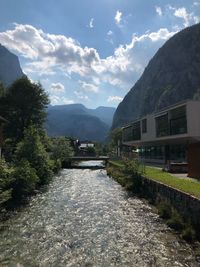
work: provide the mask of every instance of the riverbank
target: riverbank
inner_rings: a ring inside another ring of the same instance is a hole
[[[50,183],[46,192],[34,196],[27,206],[23,208],[8,220],[0,223],[0,265],[5,266],[128,266],[141,267],[162,266],[185,267],[183,266],[198,267],[200,263],[200,253],[173,233],[158,216],[147,202],[133,196],[126,191],[115,181],[108,177],[105,170],[75,169],[63,169]],[[82,161],[81,165],[88,165]]]
[[[150,203],[156,206],[159,214],[165,220],[168,225],[176,230],[183,238],[189,242],[193,242],[195,240],[200,240],[200,182],[192,180],[183,179],[175,177],[168,173],[162,172],[162,170],[157,168],[147,167],[143,168],[142,166],[132,163],[129,161],[126,162],[122,161],[110,161],[107,169],[108,175],[112,176],[117,181],[128,190],[132,191],[140,197],[148,199]]]

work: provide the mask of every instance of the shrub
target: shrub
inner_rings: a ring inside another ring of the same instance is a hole
[[[24,137],[24,139],[19,143],[18,143],[15,155],[16,159],[16,165],[23,159],[28,161],[30,164],[30,166],[36,170],[36,173],[40,180],[39,183],[42,184],[48,183],[52,175],[51,166],[49,156],[44,147],[41,141],[40,136],[37,130],[34,126],[30,126],[29,128],[25,130]]]
[[[20,201],[29,195],[32,194],[36,186],[39,181],[39,179],[34,168],[32,168],[29,162],[24,160],[23,160],[18,163],[19,165],[15,168],[13,173],[12,174],[13,178],[12,187],[13,188],[12,192],[12,196],[14,200]]]
[[[188,226],[184,229],[183,230],[181,234],[182,238],[186,240],[186,241],[191,243],[195,240],[196,236],[195,230],[193,229],[191,225]]]
[[[183,229],[184,225],[183,221],[179,213],[175,210],[172,213],[171,218],[167,220],[167,222],[168,226],[169,226],[174,229],[178,231],[181,231]]]
[[[159,204],[158,205],[158,212],[161,218],[166,219],[167,219],[171,218],[172,214],[172,210],[171,207],[168,203],[162,202]]]
[[[11,183],[12,182],[11,175],[12,169],[8,167],[5,161],[4,160],[0,160],[0,209],[11,197],[12,192]]]

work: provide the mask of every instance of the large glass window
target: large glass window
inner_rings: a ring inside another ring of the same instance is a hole
[[[147,119],[143,119],[142,122],[142,133],[146,133],[147,131]]]
[[[169,135],[169,128],[168,117],[168,113],[165,114],[160,116],[156,118],[156,135],[157,137],[161,137]]]
[[[130,126],[123,129],[123,141],[125,142],[133,140],[132,139],[132,126]]]
[[[140,125],[140,121],[136,122],[132,125],[132,140],[140,140],[141,138],[141,132]]]
[[[140,147],[139,152],[140,157],[146,159],[159,159],[163,160],[165,156],[165,153],[164,146],[148,146],[144,147]]]
[[[182,134],[187,133],[187,125],[186,110],[186,106],[182,106],[180,107],[179,107],[170,111],[169,115],[170,117],[170,135]]]

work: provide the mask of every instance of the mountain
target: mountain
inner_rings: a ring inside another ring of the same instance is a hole
[[[49,106],[48,111],[47,109],[48,114],[46,126],[47,131],[50,136],[70,136],[84,140],[84,139],[98,141],[102,141],[106,138],[110,128],[115,110],[114,108],[106,107],[100,107],[96,109],[87,109],[84,105],[80,104],[71,104],[69,105]]]
[[[21,69],[19,61],[17,56],[10,52],[10,51],[0,44],[0,82],[1,82],[6,86],[10,85],[12,82],[21,77],[24,75]]]
[[[112,129],[126,124],[142,116],[153,112],[183,100],[196,98],[200,99],[200,23],[183,30],[175,35],[164,44],[150,61],[140,78],[118,106],[114,115]]]

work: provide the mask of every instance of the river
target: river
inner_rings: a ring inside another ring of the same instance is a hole
[[[34,196],[28,205],[18,212],[7,221],[0,224],[0,266],[18,267],[25,266],[29,267],[34,266],[53,266],[57,267],[62,266],[101,266],[105,267],[114,266],[131,266],[135,267],[156,266],[176,267],[185,266],[200,266],[200,264],[194,256],[192,248],[169,229],[147,203],[135,197],[131,196],[117,183],[112,179],[108,177],[105,170],[73,169],[64,169],[51,183],[46,192]],[[84,165],[88,163],[81,163]]]

